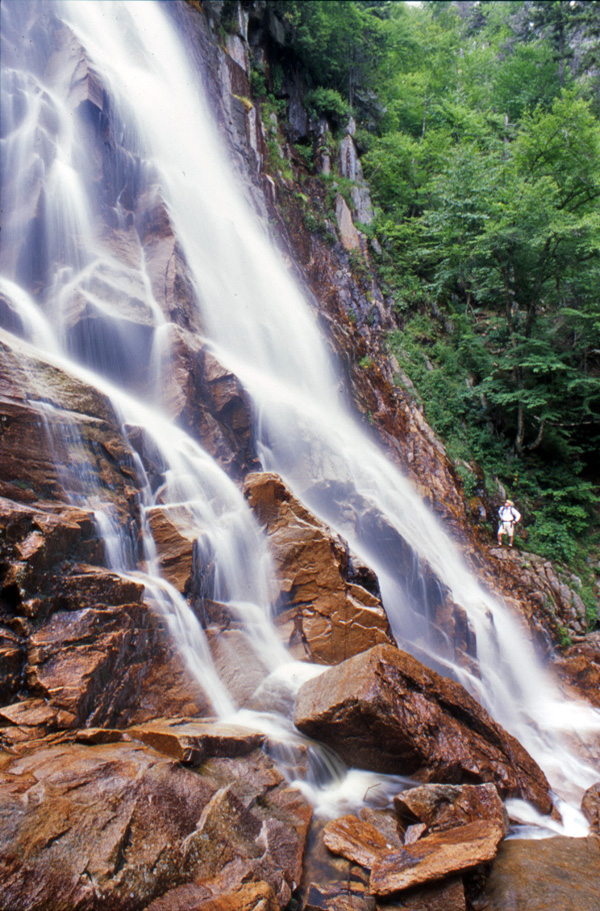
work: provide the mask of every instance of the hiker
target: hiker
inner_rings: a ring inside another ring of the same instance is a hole
[[[516,524],[520,521],[521,515],[515,507],[511,500],[506,499],[504,503],[500,508],[498,512],[500,522],[497,535],[499,546],[502,546],[502,539],[504,534],[507,534],[509,539],[509,547],[513,546],[514,529]]]

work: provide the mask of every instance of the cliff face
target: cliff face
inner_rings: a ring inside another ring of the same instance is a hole
[[[377,573],[274,472],[262,472],[256,405],[236,372],[220,358],[197,306],[198,290],[156,167],[127,143],[106,80],[92,62],[76,27],[38,3],[9,11],[19,35],[44,36],[34,76],[46,89],[29,102],[27,80],[10,88],[6,135],[29,123],[22,110],[39,115],[33,163],[25,178],[17,167],[5,176],[9,197],[20,201],[8,216],[7,281],[0,299],[0,886],[4,907],[151,909],[227,909],[331,906],[314,903],[322,881],[302,871],[312,807],[290,779],[310,779],[311,748],[290,733],[293,701],[304,671],[270,673],[291,657],[312,665],[340,665],[301,687],[295,723],[363,769],[454,787],[452,802],[476,785],[485,831],[454,833],[446,849],[459,876],[429,888],[447,905],[465,908],[462,872],[494,855],[505,828],[486,794],[525,798],[546,814],[552,809],[549,782],[529,754],[456,681],[445,678],[397,648]],[[461,543],[480,576],[531,617],[539,571],[520,572],[518,557],[487,556],[471,527],[455,472],[407,390],[395,385],[383,349],[383,331],[392,323],[386,303],[370,273],[368,249],[340,195],[332,244],[307,229],[304,202],[289,174],[267,166],[268,137],[249,90],[249,57],[286,38],[268,5],[174,4],[170,10],[198,67],[233,160],[255,208],[295,274],[305,287],[344,378],[344,392],[391,458]],[[409,599],[420,590],[437,657],[432,661],[477,677],[477,632],[432,559],[417,555],[389,518],[376,512],[343,477],[320,482],[318,493],[333,511],[353,511],[366,539],[387,543]],[[60,137],[75,123],[82,142],[68,167],[85,159],[85,191],[96,207],[61,239],[81,246],[72,262],[62,245],[52,186],[41,178],[60,160]],[[351,200],[364,221],[370,208],[350,133],[339,165],[357,184]],[[298,86],[289,86],[289,136],[309,135]],[[354,907],[378,908],[395,885],[353,895]],[[310,193],[319,194],[281,136],[281,156]],[[275,623],[266,623],[259,611],[264,564]],[[19,43],[10,44],[4,59],[14,80],[23,65]],[[407,827],[389,811],[374,818],[378,833]],[[247,708],[244,727],[214,720]],[[382,861],[396,845],[386,834],[376,856]],[[276,731],[260,726],[265,713],[277,713]],[[214,530],[234,530],[226,548]],[[41,314],[46,305],[52,318],[46,330]]]

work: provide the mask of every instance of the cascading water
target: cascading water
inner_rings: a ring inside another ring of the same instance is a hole
[[[5,221],[3,262],[6,327],[54,356],[59,364],[105,392],[126,425],[142,426],[161,456],[163,483],[154,490],[138,464],[147,570],[144,579],[148,595],[163,606],[174,635],[223,716],[233,712],[233,702],[214,676],[202,631],[182,597],[160,578],[148,521],[154,509],[166,509],[174,523],[205,545],[216,565],[216,595],[236,608],[265,664],[281,675],[287,659],[269,622],[270,564],[265,544],[238,489],[202,449],[162,413],[160,373],[169,363],[170,319],[155,299],[143,249],[128,213],[127,197],[159,191],[185,261],[200,325],[218,359],[238,377],[253,400],[259,456],[264,468],[278,472],[298,497],[346,539],[355,552],[378,573],[385,608],[400,646],[454,675],[536,758],[560,794],[590,786],[598,776],[567,748],[562,735],[600,731],[600,715],[584,705],[565,703],[505,606],[492,598],[469,572],[458,551],[408,483],[359,426],[345,406],[338,381],[310,308],[260,228],[220,144],[195,72],[170,15],[172,5],[143,0],[71,0],[65,3],[1,4],[8,37],[14,16],[27,18],[19,34],[36,35],[35,21],[52,22],[53,39],[77,54],[81,44],[93,70],[55,68],[47,36],[37,35],[38,46],[10,43],[3,82]],[[432,640],[427,616],[430,591],[419,568],[423,560],[468,616],[477,646],[477,661],[466,671]],[[100,153],[91,138],[104,132],[119,136],[121,158],[109,166],[113,185],[105,192],[97,186]],[[398,549],[406,542],[414,553],[414,578],[409,583],[397,573]],[[114,548],[113,562],[123,572],[137,571],[125,548]],[[284,674],[299,681],[314,670],[295,667]],[[89,99],[105,92],[102,113]],[[87,490],[88,503],[99,492]]]

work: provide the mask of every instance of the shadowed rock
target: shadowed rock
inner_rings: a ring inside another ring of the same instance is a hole
[[[207,898],[207,890],[204,886],[190,885],[182,886],[168,892],[150,904],[144,911],[243,911],[278,911],[279,907],[276,897],[270,885],[264,882],[250,882],[242,885],[237,889],[227,893]]]
[[[487,902],[486,911],[505,911],[515,908],[539,911],[597,911],[600,892],[600,839],[593,837],[579,839],[562,837],[538,840],[508,840],[501,845],[485,887]]]
[[[402,828],[411,827],[416,823],[424,824],[427,830],[431,832],[447,830],[455,826],[468,824],[479,819],[484,819],[496,823],[507,835],[508,831],[508,816],[495,786],[491,783],[479,785],[440,785],[432,784],[406,790],[394,798],[394,802],[399,824]]]
[[[218,756],[244,756],[263,744],[265,736],[242,727],[220,723],[181,722],[176,719],[157,719],[144,725],[129,727],[127,733],[133,739],[139,740],[162,753],[187,764],[198,766],[208,758]]]
[[[543,812],[550,812],[552,805],[548,784],[541,770],[517,740],[502,729],[461,685],[426,668],[409,655],[388,645],[379,645],[304,683],[298,692],[294,722],[301,731],[332,746],[351,765],[387,773],[412,775],[423,781],[451,783],[494,782],[501,796],[519,796],[534,803]]]
[[[600,782],[586,790],[582,800],[581,809],[590,824],[590,827],[593,833],[600,835]]]

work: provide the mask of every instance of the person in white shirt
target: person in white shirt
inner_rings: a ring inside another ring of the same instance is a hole
[[[507,499],[501,507],[498,512],[500,522],[497,535],[498,539],[498,543],[501,547],[504,534],[508,534],[509,543],[509,547],[513,546],[514,529],[516,524],[520,521],[521,515],[515,507],[513,502]]]

